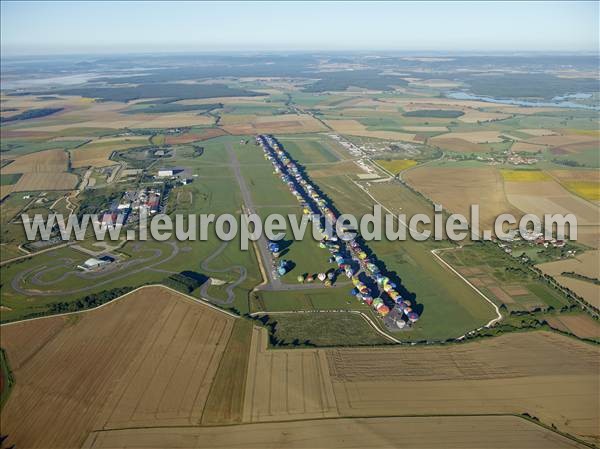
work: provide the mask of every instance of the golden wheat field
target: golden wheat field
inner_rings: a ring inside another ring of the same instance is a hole
[[[150,287],[141,289],[97,310],[67,317],[54,317],[4,326],[0,329],[3,346],[7,352],[17,383],[2,411],[2,434],[10,436],[6,441],[19,447],[80,447],[90,431],[126,427],[170,426],[199,424],[214,378],[232,329],[234,318],[164,288]]]
[[[34,173],[24,173],[12,188],[13,192],[41,191],[44,190],[73,190],[77,185],[78,181],[78,177],[71,173],[60,173],[60,176],[55,172],[38,172]]]
[[[290,114],[275,116],[233,116],[231,124],[225,124],[220,127],[229,134],[238,135],[242,135],[266,133],[273,133],[286,134],[316,132],[326,131],[325,127],[318,121],[306,114],[298,115]],[[227,116],[223,118],[227,121]]]
[[[62,172],[66,170],[68,165],[68,155],[63,149],[53,149],[38,152],[16,157],[12,162],[1,169],[1,173],[5,174],[18,173],[55,172]]]
[[[217,448],[244,449],[279,449],[283,447],[294,449],[344,449],[359,448],[388,449],[429,449],[439,447],[469,449],[561,449],[575,448],[581,449],[585,446],[517,417],[511,416],[488,417],[484,416],[458,417],[438,417],[347,418],[279,423],[263,423],[223,427],[201,428],[130,429],[121,431],[93,432],[83,447],[87,449],[146,448],[173,448],[200,449]]]
[[[278,448],[274,435],[280,435],[299,447],[313,448],[316,441],[327,441],[330,447],[348,447],[348,433],[363,428],[379,429],[378,420],[407,419],[406,425],[417,426],[430,443],[448,437],[446,428],[458,428],[453,434],[462,447],[494,447],[492,436],[510,426],[532,448],[542,440],[558,447],[578,447],[571,442],[519,418],[482,417],[479,425],[469,417],[442,418],[430,415],[513,414],[527,413],[588,441],[598,441],[598,407],[591,391],[598,391],[596,347],[550,332],[512,334],[482,341],[444,347],[408,347],[357,349],[268,349],[266,330],[233,318],[172,291],[148,286],[96,310],[65,317],[52,317],[0,327],[1,336],[17,381],[3,412],[2,430],[17,447],[161,447],[268,446],[267,439]],[[386,434],[381,423],[382,440],[375,444],[372,434],[363,444],[385,447],[390,441],[416,448],[414,440],[397,438],[398,432]],[[209,427],[221,423],[236,424],[224,433],[222,427]]]
[[[457,167],[437,167],[421,166],[408,171],[404,176],[406,180],[411,186],[420,191],[437,203],[442,205],[445,210],[462,214],[466,217],[470,216],[470,204],[478,204],[480,208],[480,216],[482,225],[493,226],[496,217],[503,213],[518,213],[517,209],[509,203],[503,189],[503,180],[496,167],[487,166],[475,168]]]
[[[366,126],[361,123],[357,120],[349,119],[337,119],[335,120],[325,120],[326,124],[336,132],[343,134],[367,137],[389,140],[414,141],[415,134],[404,133],[393,131],[374,131],[368,130]]]
[[[120,151],[143,146],[148,145],[149,141],[148,137],[144,136],[134,136],[125,138],[107,138],[95,140],[73,150],[70,150],[71,164],[73,168],[90,167],[101,167],[116,164],[109,159],[111,155],[114,151]]]

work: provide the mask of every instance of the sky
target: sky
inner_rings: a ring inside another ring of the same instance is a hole
[[[520,51],[599,52],[599,2],[560,2],[556,1],[510,2],[350,2],[346,1],[332,2],[140,2],[96,2],[32,2],[3,0],[1,4],[1,48],[3,56],[82,53],[187,52],[231,51],[369,51],[373,50],[414,51],[485,52]]]

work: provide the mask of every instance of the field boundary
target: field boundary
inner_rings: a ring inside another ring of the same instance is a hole
[[[9,363],[8,357],[4,349],[0,348],[0,368],[3,379],[0,392],[0,411],[8,399],[8,398],[15,383],[15,379]]]
[[[171,429],[182,428],[224,428],[238,426],[254,426],[264,424],[286,424],[300,422],[306,422],[328,420],[361,419],[367,420],[372,419],[399,418],[435,418],[454,417],[458,418],[463,417],[512,417],[521,419],[550,431],[579,444],[593,449],[598,448],[594,444],[578,438],[572,435],[559,430],[543,423],[536,418],[522,414],[512,413],[478,413],[466,414],[418,414],[390,415],[348,416],[344,415],[318,418],[303,418],[255,422],[229,423],[206,426],[190,425],[168,426],[140,427],[127,427],[111,429],[101,429],[91,431],[88,437],[94,434],[132,430]],[[90,446],[84,443],[83,448],[89,448]]]
[[[116,302],[134,293],[147,288],[163,288],[180,295],[195,302],[209,307],[236,319],[240,319],[240,316],[218,307],[203,298],[197,298],[174,289],[162,284],[148,284],[136,288],[124,294],[93,308],[86,309],[77,311],[54,314],[20,320],[18,320],[0,324],[0,327],[8,326],[26,322],[50,318],[61,317],[85,313],[94,311]]]

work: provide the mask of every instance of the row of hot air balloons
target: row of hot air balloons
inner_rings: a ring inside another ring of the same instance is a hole
[[[400,317],[406,314],[406,319],[412,323],[416,322],[419,318],[418,314],[412,310],[410,301],[403,298],[397,290],[397,286],[386,276],[382,274],[379,268],[369,256],[367,252],[355,238],[348,242],[348,248],[354,259],[358,261],[365,274],[372,279],[383,292],[388,296],[397,312]],[[372,299],[370,293],[365,296],[359,290],[357,295],[358,299],[373,307],[382,317],[388,315],[391,310],[384,302],[381,298]],[[398,322],[399,327],[407,322],[400,319]]]
[[[311,283],[317,280],[323,282],[325,286],[331,286],[335,277],[335,270],[331,270],[327,272],[323,272],[316,274],[298,275],[297,279],[299,283]]]
[[[335,263],[355,285],[352,294],[356,296],[363,302],[371,306],[383,317],[389,314],[390,309],[381,298],[374,298],[368,287],[358,279],[357,272],[353,266],[353,259],[358,262],[363,271],[377,284],[390,299],[401,316],[406,315],[407,320],[413,323],[419,319],[418,314],[412,310],[410,301],[403,298],[397,290],[397,286],[381,273],[376,264],[370,259],[367,251],[361,247],[356,238],[342,244],[335,236],[327,236],[318,244],[322,248],[327,249],[331,255],[330,262]],[[270,136],[257,136],[257,141],[262,147],[265,152],[265,158],[272,162],[275,173],[280,175],[283,182],[287,184],[293,194],[303,206],[303,213],[310,216],[319,212],[324,217],[334,223],[337,218],[334,212],[328,205],[326,200],[322,198],[316,188],[305,179],[298,167],[291,159],[275,139]],[[327,283],[333,280],[324,273],[319,273],[316,278]],[[297,277],[299,282],[311,282],[315,279],[310,275],[305,278],[301,276]],[[351,254],[351,259],[345,257],[342,246]],[[324,232],[322,225],[320,230]]]
[[[258,136],[257,141],[263,148],[265,152],[265,158],[271,161],[274,167],[274,172],[279,175],[283,182],[287,184],[292,194],[296,197],[303,207],[303,213],[310,216],[321,213],[326,218],[334,222],[337,218],[334,213],[327,205],[326,200],[321,197],[316,188],[305,179],[297,165],[289,157],[276,140],[269,136]]]

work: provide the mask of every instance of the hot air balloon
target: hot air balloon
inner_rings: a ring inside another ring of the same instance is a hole
[[[419,318],[419,315],[415,312],[411,312],[407,313],[407,315],[408,318],[411,322],[412,323],[416,322]]]

